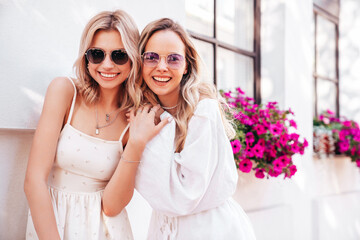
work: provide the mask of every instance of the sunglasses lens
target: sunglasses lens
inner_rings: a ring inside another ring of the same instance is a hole
[[[156,66],[159,63],[160,57],[157,53],[153,52],[147,52],[143,54],[143,61],[144,65],[146,65],[152,67]]]
[[[103,50],[99,49],[90,49],[86,52],[86,56],[88,60],[88,61],[94,64],[98,64],[102,62],[104,60],[105,54]]]
[[[112,52],[111,57],[114,63],[118,65],[122,65],[126,63],[128,60],[128,56],[126,52],[122,50],[116,50]]]
[[[181,67],[182,64],[184,60],[184,57],[182,55],[178,54],[169,54],[167,57],[167,63],[170,68],[176,69],[180,67]]]

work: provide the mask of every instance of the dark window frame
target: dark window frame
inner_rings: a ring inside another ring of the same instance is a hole
[[[315,44],[314,51],[314,55],[315,59],[314,64],[314,70],[313,74],[314,82],[315,109],[314,113],[317,118],[320,114],[318,111],[317,80],[319,79],[327,81],[334,83],[336,88],[336,107],[335,105],[336,116],[338,117],[340,116],[339,91],[339,7],[340,9],[339,1],[335,0],[336,1],[329,1],[328,5],[322,5],[316,4],[316,0],[315,0],[313,5],[314,19],[314,46]],[[330,78],[323,76],[319,75],[316,71],[317,67],[317,35],[317,16],[321,16],[335,25],[335,78]],[[327,11],[327,7],[331,8],[332,12]]]
[[[208,36],[201,34],[188,30],[188,34],[195,39],[206,42],[212,44],[214,53],[213,63],[214,79],[214,84],[217,85],[217,50],[219,47],[233,52],[244,56],[251,57],[254,63],[253,67],[254,75],[254,90],[253,95],[256,103],[261,104],[261,47],[260,43],[261,35],[260,31],[261,21],[261,0],[254,0],[254,26],[253,51],[248,51],[227,43],[218,40],[216,34],[216,30],[217,4],[217,0],[213,0],[214,6],[214,10],[213,37]]]

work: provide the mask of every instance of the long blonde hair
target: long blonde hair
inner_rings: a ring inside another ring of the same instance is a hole
[[[188,129],[188,124],[194,112],[199,101],[204,98],[209,98],[218,100],[222,121],[226,132],[229,138],[234,137],[235,132],[230,122],[226,119],[223,107],[224,107],[224,101],[220,98],[214,85],[200,80],[199,71],[200,73],[200,58],[194,46],[184,28],[169,18],[163,18],[152,22],[147,25],[142,32],[140,38],[139,49],[141,56],[144,52],[148,41],[154,33],[165,30],[172,31],[177,34],[185,45],[185,57],[187,68],[187,72],[184,74],[180,84],[180,95],[174,118],[176,122],[176,133],[175,140],[176,152],[179,152],[183,149]],[[146,84],[142,79],[141,88],[146,101],[161,103],[157,97]]]
[[[99,99],[99,85],[91,76],[87,67],[88,61],[85,56],[85,53],[90,46],[95,34],[100,30],[116,30],[120,33],[123,44],[131,62],[131,69],[127,80],[122,83],[119,91],[121,91],[119,102],[118,104],[121,109],[127,109],[133,106],[137,108],[140,104],[142,95],[140,88],[139,77],[141,73],[141,59],[138,53],[139,31],[133,19],[125,12],[121,10],[114,11],[103,11],[93,17],[86,26],[82,34],[80,45],[78,58],[74,64],[74,68],[77,76],[77,87],[80,93],[87,103],[96,103]]]

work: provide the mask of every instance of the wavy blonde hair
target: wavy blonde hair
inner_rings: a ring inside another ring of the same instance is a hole
[[[121,109],[127,109],[133,106],[137,108],[140,104],[142,96],[140,88],[140,81],[139,77],[141,73],[141,59],[138,53],[139,33],[138,29],[133,19],[125,12],[121,10],[117,10],[115,11],[103,11],[96,15],[89,21],[84,30],[81,38],[78,58],[74,64],[74,67],[77,78],[77,87],[80,93],[87,103],[92,104],[98,102],[100,93],[98,84],[91,76],[87,67],[88,61],[85,56],[85,53],[89,48],[96,33],[101,30],[116,30],[120,33],[123,44],[131,62],[131,69],[127,80],[122,83],[119,91],[121,91],[119,102],[118,104]]]
[[[174,119],[176,122],[176,133],[175,140],[176,152],[179,152],[183,149],[188,129],[188,124],[194,112],[199,101],[204,98],[214,99],[218,100],[223,125],[227,134],[230,139],[234,137],[235,132],[231,123],[225,116],[224,109],[227,105],[219,95],[214,85],[200,80],[200,58],[189,36],[182,26],[168,18],[163,18],[152,22],[147,25],[142,32],[140,38],[139,50],[141,55],[144,53],[147,43],[153,34],[159,31],[172,31],[177,34],[185,45],[185,59],[187,67],[187,71],[184,75],[180,83],[180,91],[181,93],[178,102],[178,106],[174,115]],[[142,78],[141,88],[145,99],[144,100],[153,103],[160,103],[158,98],[146,84]]]

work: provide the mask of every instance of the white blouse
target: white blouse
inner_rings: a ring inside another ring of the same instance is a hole
[[[237,172],[233,157],[232,149],[224,129],[217,100],[209,99],[203,99],[198,104],[193,117],[190,119],[184,149],[179,153],[175,153],[175,121],[171,122],[164,127],[161,132],[148,143],[143,154],[136,178],[136,189],[149,203],[153,209],[148,235],[148,239],[154,240],[165,239],[191,240],[208,239],[243,239],[250,240],[255,239],[251,224],[243,210],[231,197],[236,189],[237,179]],[[168,117],[170,113],[164,112],[160,118]]]

